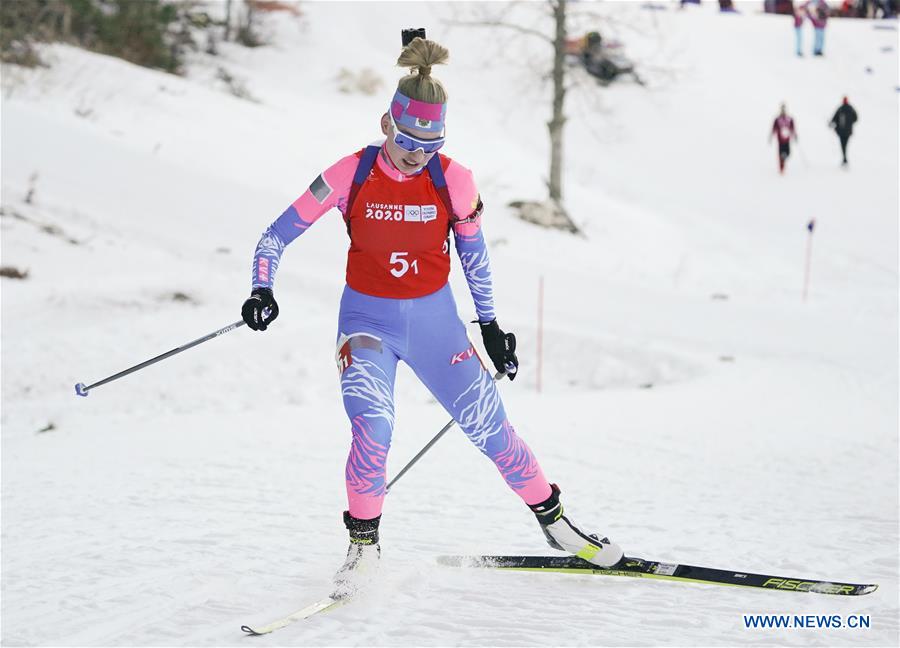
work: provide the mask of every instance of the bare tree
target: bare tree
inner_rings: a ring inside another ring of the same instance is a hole
[[[547,125],[550,138],[550,150],[549,173],[547,184],[549,200],[545,202],[523,201],[511,202],[510,206],[519,210],[520,217],[527,221],[579,233],[580,231],[563,207],[563,148],[564,140],[566,84],[566,68],[565,63],[567,31],[566,21],[568,0],[546,0],[554,21],[553,37],[544,32],[526,27],[499,17],[486,20],[470,21],[451,21],[452,24],[471,26],[506,28],[542,40],[552,48],[552,66],[550,75],[553,85],[551,118]]]
[[[555,23],[555,33],[553,41],[554,52],[552,77],[553,81],[552,120],[548,123],[551,145],[550,171],[548,187],[550,199],[558,205],[562,204],[562,174],[563,130],[566,119],[563,110],[566,92],[564,62],[565,58],[566,24],[566,0],[551,0]]]
[[[224,41],[231,41],[232,14],[232,8],[233,0],[226,0],[225,9],[225,22]]]
[[[256,47],[262,44],[256,29],[257,8],[257,4],[256,0],[244,0],[244,11],[237,30],[237,41],[242,44],[248,47]]]

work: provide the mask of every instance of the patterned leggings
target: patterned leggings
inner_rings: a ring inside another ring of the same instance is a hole
[[[351,422],[352,440],[346,467],[346,485],[351,516],[362,519],[371,519],[381,514],[385,492],[386,463],[394,422],[394,384],[398,360],[403,360],[458,423],[466,435],[482,453],[492,460],[509,486],[528,504],[536,504],[550,497],[551,488],[530,449],[516,434],[508,420],[496,385],[477,357],[457,313],[449,284],[433,294],[413,299],[393,299],[368,296],[346,286],[341,302],[337,351],[344,407]]]

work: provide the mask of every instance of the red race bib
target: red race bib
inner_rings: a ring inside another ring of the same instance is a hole
[[[437,291],[447,283],[450,268],[449,245],[449,228],[450,216],[427,170],[410,180],[399,182],[388,177],[376,164],[359,190],[352,205],[348,220],[351,243],[348,253],[346,280],[348,285],[359,292],[373,296],[404,299],[424,296]]]

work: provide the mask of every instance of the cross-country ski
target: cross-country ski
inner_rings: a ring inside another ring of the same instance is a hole
[[[328,596],[277,620],[271,622],[265,625],[257,626],[251,626],[245,625],[241,626],[241,630],[249,635],[254,635],[254,636],[267,634],[284,627],[292,623],[306,619],[321,613],[327,612],[347,603],[349,599],[345,598],[336,598]]]
[[[806,592],[847,596],[857,596],[872,593],[878,588],[878,584],[858,584],[734,571],[626,557],[618,564],[608,568],[600,568],[578,557],[542,556],[438,556],[437,563],[448,566],[478,568],[490,568],[502,570],[570,574],[586,574],[656,579],[682,582],[758,588],[789,592]]]

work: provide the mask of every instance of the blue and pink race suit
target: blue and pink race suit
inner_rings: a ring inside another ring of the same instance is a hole
[[[451,233],[480,321],[495,319],[490,264],[481,227],[481,202],[470,170],[447,157],[436,153],[422,171],[408,176],[395,169],[381,143],[343,158],[319,175],[305,192],[265,231],[257,246],[253,264],[253,287],[272,287],[284,247],[308,229],[322,215],[335,206],[343,213],[350,239],[346,281],[339,314],[336,353],[344,406],[350,421],[352,440],[345,473],[350,515],[361,520],[380,516],[385,495],[387,458],[394,424],[394,383],[398,361],[404,361],[457,422],[476,447],[493,461],[508,485],[529,505],[548,499],[552,490],[533,454],[509,423],[495,382],[482,365],[466,333],[448,283]]]

